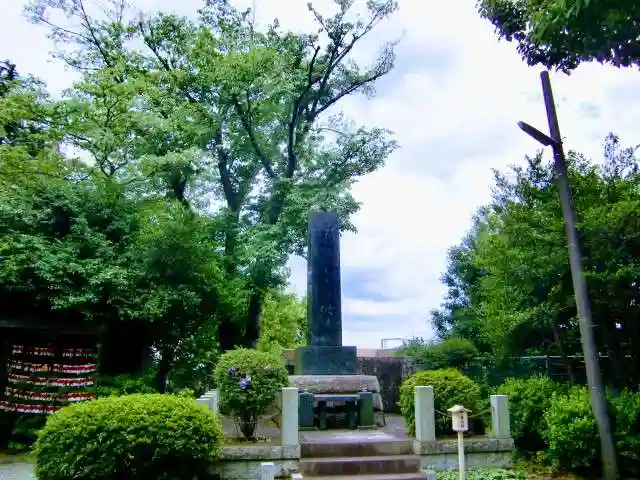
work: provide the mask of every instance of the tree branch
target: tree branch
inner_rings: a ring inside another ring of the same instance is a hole
[[[269,178],[275,178],[275,174],[271,165],[271,163],[267,156],[259,144],[252,127],[250,120],[235,94],[233,97],[233,105],[248,136],[251,146],[258,157],[265,171]]]
[[[322,107],[315,112],[315,116],[319,115],[337,102],[342,98],[350,94],[369,83],[373,82],[385,75],[385,74],[389,72],[381,71],[367,78],[353,84],[339,93],[331,99]]]
[[[319,46],[315,48],[314,53],[310,61],[308,69],[307,84],[294,103],[292,111],[292,115],[288,127],[288,139],[287,148],[288,160],[285,175],[286,178],[292,178],[297,166],[297,156],[295,150],[297,139],[296,131],[300,114],[301,114],[301,108],[314,83],[313,74],[315,64],[320,48]]]
[[[89,32],[94,44],[100,53],[107,66],[113,68],[113,63],[109,58],[101,43],[97,38],[94,30],[91,24],[91,22],[86,12],[84,7],[83,0],[76,0],[79,7],[82,13],[82,20],[86,23],[85,27]]]
[[[222,143],[222,136],[221,131],[219,128],[215,135],[214,140],[215,143],[214,148],[216,152],[218,160],[217,164],[220,175],[225,198],[230,209],[234,212],[239,212],[240,208],[238,197],[231,181],[228,168],[229,162],[229,156]]]

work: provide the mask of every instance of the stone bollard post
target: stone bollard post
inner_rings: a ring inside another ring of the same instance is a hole
[[[416,432],[415,437],[418,442],[428,442],[436,440],[435,429],[434,391],[432,386],[417,386],[415,389],[415,422]]]
[[[374,426],[373,396],[372,392],[359,392],[359,426],[362,428],[373,428]]]
[[[282,414],[281,437],[281,442],[283,447],[290,446],[299,446],[299,427],[298,404],[298,389],[294,387],[282,387]]]
[[[274,480],[275,478],[275,464],[272,462],[262,462],[260,467],[261,475],[260,479],[263,480]]]
[[[492,421],[492,436],[498,438],[507,438],[511,437],[509,408],[508,403],[508,396],[504,395],[491,395],[490,397]]]
[[[314,425],[314,394],[306,390],[299,394],[299,425],[300,429],[313,429]]]
[[[216,415],[220,414],[219,413],[219,398],[220,398],[218,389],[215,389],[208,392],[210,395],[210,408],[212,412]]]

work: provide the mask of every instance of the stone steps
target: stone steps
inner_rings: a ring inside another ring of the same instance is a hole
[[[383,441],[345,442],[301,443],[301,457],[306,458],[339,457],[371,457],[376,456],[411,455],[413,452],[413,447],[411,441],[407,440],[387,440]]]
[[[400,474],[384,474],[362,475],[353,475],[323,476],[319,477],[313,476],[305,476],[303,480],[424,480],[429,477],[424,473],[404,473]]]
[[[302,459],[300,463],[300,471],[305,476],[314,476],[361,475],[372,475],[377,476],[385,474],[414,474],[419,472],[420,460],[418,456],[412,455],[380,455],[378,456],[350,457],[326,457]]]

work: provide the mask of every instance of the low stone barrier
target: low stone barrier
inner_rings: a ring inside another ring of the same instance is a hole
[[[220,459],[212,469],[212,473],[218,475],[222,478],[228,478],[236,480],[256,480],[262,478],[262,464],[266,462],[273,464],[272,470],[274,478],[287,477],[299,471],[300,446],[241,445],[243,446],[229,446],[223,447]]]
[[[238,480],[249,480],[279,478],[290,478],[298,480],[304,478],[299,474],[301,451],[299,440],[298,389],[293,387],[282,388],[281,400],[282,410],[281,433],[281,445],[256,444],[227,446],[223,447],[220,459],[212,469],[213,473],[225,478],[232,478]],[[437,439],[435,432],[435,414],[433,394],[433,386],[418,386],[415,391],[416,411],[416,435],[412,442],[414,456],[419,456],[421,471],[433,471],[457,469],[458,462],[457,443],[456,439]],[[511,436],[508,398],[503,395],[492,395],[490,399],[492,423],[489,436],[470,436],[465,439],[465,448],[467,468],[489,467],[511,467],[514,444]],[[217,413],[219,397],[217,393],[208,392],[197,401],[204,404]]]

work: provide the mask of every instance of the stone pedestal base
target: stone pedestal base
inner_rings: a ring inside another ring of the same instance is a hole
[[[357,347],[329,346],[305,346],[297,349],[295,353],[295,371],[296,375],[354,375],[358,372],[357,355]]]

